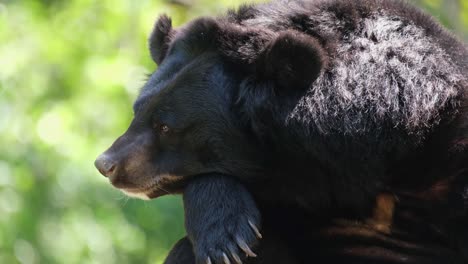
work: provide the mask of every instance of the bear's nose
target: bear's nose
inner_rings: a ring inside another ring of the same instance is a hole
[[[101,154],[95,161],[95,166],[101,174],[105,176],[105,177],[109,177],[112,176],[115,171],[116,166],[116,162],[110,158],[106,155],[105,154]]]

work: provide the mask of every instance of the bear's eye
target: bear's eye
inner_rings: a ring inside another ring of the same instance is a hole
[[[165,124],[157,124],[156,127],[159,133],[160,132],[161,134],[165,134],[169,132],[170,130],[169,126],[168,126]]]

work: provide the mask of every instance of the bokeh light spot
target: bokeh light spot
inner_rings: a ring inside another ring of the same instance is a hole
[[[33,246],[28,241],[22,240],[18,240],[15,242],[14,249],[15,255],[18,261],[22,264],[33,264],[38,263],[38,258],[37,253]]]

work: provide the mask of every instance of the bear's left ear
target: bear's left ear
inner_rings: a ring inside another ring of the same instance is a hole
[[[172,22],[170,18],[166,15],[161,15],[155,24],[152,32],[148,41],[150,53],[153,60],[155,62],[159,65],[165,57],[168,50],[171,38],[174,34],[172,27]]]
[[[288,31],[282,32],[270,41],[266,47],[259,55],[255,65],[256,73],[259,78],[266,80],[273,80],[278,88],[283,90],[287,89],[291,89],[295,90],[300,89],[307,89],[318,77],[322,69],[326,66],[328,59],[324,50],[318,41],[312,37],[296,31]]]

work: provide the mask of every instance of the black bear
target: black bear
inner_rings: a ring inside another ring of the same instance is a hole
[[[467,218],[468,192],[467,168],[468,102],[468,52],[464,45],[426,14],[400,0],[339,0],[311,1],[280,1],[264,4],[243,6],[221,17],[197,19],[178,29],[173,29],[169,18],[163,15],[156,23],[149,42],[152,58],[159,66],[146,83],[134,105],[134,118],[127,132],[96,160],[96,166],[114,185],[130,195],[152,198],[171,193],[184,193],[188,239],[182,240],[173,250],[166,263],[241,263],[248,256],[255,257],[253,246],[258,244],[263,256],[246,259],[253,263],[328,263],[332,260],[360,263],[422,263],[465,263],[467,229],[463,224]],[[257,243],[264,231],[262,243]],[[282,250],[270,250],[280,245]],[[306,250],[313,246],[321,250]]]

